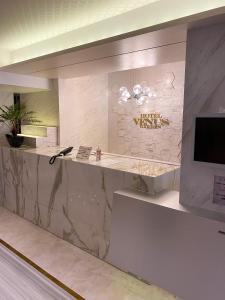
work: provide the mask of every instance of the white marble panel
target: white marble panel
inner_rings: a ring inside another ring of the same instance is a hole
[[[214,175],[225,176],[225,167],[222,165],[218,167],[217,165],[193,162],[194,132],[195,116],[202,113],[206,114],[223,113],[225,109],[224,95],[225,91],[225,70],[223,64],[225,61],[225,28],[224,23],[216,25],[212,25],[200,28],[193,29],[188,31],[187,48],[186,77],[184,101],[184,118],[183,131],[182,152],[181,175],[181,188],[180,199],[181,203],[197,208],[211,211],[215,213],[225,213],[225,207],[214,203],[212,198],[213,194],[213,185]]]
[[[14,149],[7,147],[1,147],[0,151],[2,187],[0,196],[3,200],[3,204],[6,208],[39,226],[76,245],[86,251],[102,259],[106,257],[109,247],[112,205],[114,192],[126,188],[150,194],[155,194],[163,190],[176,188],[175,175],[179,168],[178,166],[166,165],[160,164],[156,170],[157,162],[145,162],[149,167],[149,171],[145,168],[142,175],[141,169],[134,168],[135,161],[131,160],[129,170],[128,159],[105,156],[104,155],[100,165],[93,156],[89,162],[79,161],[75,159],[73,155],[61,159],[57,159],[54,165],[49,165],[49,160],[50,156],[57,153],[59,148],[33,149],[28,150],[20,149]],[[124,170],[124,161],[126,167]]]

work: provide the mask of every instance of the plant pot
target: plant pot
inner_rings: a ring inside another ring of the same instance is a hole
[[[6,134],[6,137],[8,142],[11,147],[19,148],[23,143],[24,139],[24,137],[15,135],[15,136],[8,134]]]

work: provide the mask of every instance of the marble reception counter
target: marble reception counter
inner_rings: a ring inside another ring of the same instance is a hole
[[[63,148],[53,147],[33,149],[15,149],[7,147],[0,147],[0,171],[1,175],[0,190],[0,204],[13,212],[69,242],[102,259],[106,258],[109,248],[111,219],[114,191],[128,189],[139,191],[153,195],[163,190],[174,190],[178,188],[179,166],[150,161],[141,160],[112,155],[104,154],[101,161],[96,162],[95,156],[91,156],[89,161],[76,160],[76,150],[69,156],[57,159],[54,165],[49,165],[48,161],[51,156],[59,152]]]

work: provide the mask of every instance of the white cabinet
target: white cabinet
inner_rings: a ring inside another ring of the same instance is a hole
[[[218,233],[225,230],[225,223],[214,221],[191,214],[179,204],[179,192],[171,191],[162,194],[156,198],[130,192],[118,192],[114,194],[110,247],[107,259],[112,264],[145,280],[150,283],[153,283],[175,294],[185,300],[225,300],[225,234]]]

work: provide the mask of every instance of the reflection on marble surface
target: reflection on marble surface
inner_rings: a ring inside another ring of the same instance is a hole
[[[169,300],[176,300],[176,297],[161,289],[153,285],[148,285],[92,256],[47,232],[19,217],[7,211],[6,209],[0,208],[0,237],[52,275],[83,296],[87,300]]]
[[[166,173],[155,177],[154,169],[150,170],[151,176],[144,175],[137,173],[139,169],[135,166],[135,161],[132,160],[131,165],[135,170],[135,172],[127,171],[122,159],[118,162],[117,158],[106,157],[100,162],[96,162],[93,156],[89,162],[76,161],[73,155],[63,158],[57,159],[54,165],[50,166],[48,162],[50,156],[58,152],[60,148],[32,149],[15,149],[4,147],[0,147],[0,163],[1,185],[0,197],[3,202],[3,206],[39,226],[51,232],[90,253],[102,259],[106,258],[109,246],[111,217],[114,191],[128,188],[133,190],[140,191],[150,194],[155,194],[163,190],[174,190],[177,184],[179,171],[176,167],[165,165]],[[157,172],[161,171],[162,165],[158,164]]]
[[[0,298],[6,300],[20,300],[29,299],[36,300],[45,299],[52,300],[56,299],[65,300],[72,300],[78,299],[69,294],[61,288],[53,283],[46,277],[41,274],[2,245],[0,243],[0,289],[1,293]]]

